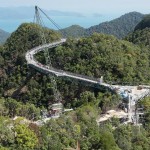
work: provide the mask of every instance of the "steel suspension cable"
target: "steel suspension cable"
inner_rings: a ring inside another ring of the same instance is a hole
[[[41,40],[42,44],[46,44],[47,43],[46,40],[45,34],[43,29],[45,28],[42,27],[45,27],[44,23],[41,16],[39,12],[39,7],[35,6],[35,22],[40,26],[41,26],[42,29],[40,30],[39,30],[42,41]],[[55,76],[53,75],[49,75],[52,85],[53,91],[55,102],[59,102],[62,101],[61,95],[60,94],[57,88],[57,84],[55,78]],[[48,48],[45,48],[44,53],[45,61],[47,65],[48,65],[51,69],[52,65],[50,57]],[[44,13],[43,11],[42,13]],[[41,12],[41,9],[40,10]]]

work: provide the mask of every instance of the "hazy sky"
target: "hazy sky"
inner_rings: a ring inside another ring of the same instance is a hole
[[[53,18],[52,14],[48,14],[63,28],[64,28],[74,24],[77,24],[83,27],[87,28],[91,26],[96,25],[100,23],[105,21],[109,21],[127,13],[135,11],[145,14],[146,14],[150,13],[150,0],[0,0],[0,10],[1,12],[1,7],[12,7],[29,6],[33,6],[38,5],[41,9],[46,10],[52,10],[70,12],[75,12],[80,13],[82,17],[74,17],[76,16],[67,17],[62,13],[64,16],[58,17],[55,15]],[[30,12],[26,13],[25,9],[23,8],[19,9],[19,12],[17,12],[17,16],[15,13],[14,9],[9,10],[11,11],[6,11],[6,13],[1,13],[0,15],[5,17],[0,17],[6,19],[0,20],[0,28],[10,32],[14,31],[22,22],[31,22],[31,18],[30,20],[25,19],[23,20],[12,19],[9,16],[9,12],[13,11],[11,16],[16,15],[16,17],[19,15],[24,16],[29,15],[30,17],[34,16],[34,9],[32,8],[29,10],[33,10],[33,12]],[[20,12],[22,10],[24,12]],[[15,9],[17,11],[18,9]],[[70,14],[72,13],[67,13]],[[32,20],[33,22],[33,17]]]
[[[23,6],[32,6],[37,5],[42,8],[45,9],[50,10],[54,10],[69,11],[80,12],[84,14],[91,13],[109,14],[110,13],[119,14],[123,14],[127,12],[136,11],[143,13],[150,13],[150,0],[0,0],[0,7],[4,7]]]

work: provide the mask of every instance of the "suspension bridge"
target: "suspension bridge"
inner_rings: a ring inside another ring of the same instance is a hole
[[[128,106],[128,114],[129,122],[133,122],[133,118],[135,117],[135,106],[138,101],[143,98],[150,95],[150,86],[142,85],[141,84],[142,89],[138,90],[138,86],[130,86],[114,85],[108,84],[104,82],[102,77],[98,79],[98,78],[91,77],[74,73],[58,69],[52,67],[51,58],[50,60],[49,51],[50,48],[54,48],[61,45],[66,42],[66,39],[62,38],[61,40],[54,42],[50,43],[46,43],[46,40],[43,32],[41,32],[42,43],[43,44],[32,49],[27,51],[25,55],[26,60],[28,65],[38,71],[42,73],[50,76],[51,78],[52,83],[54,87],[54,96],[57,102],[61,101],[61,97],[57,89],[57,84],[55,80],[55,76],[60,77],[66,78],[65,77],[74,79],[86,82],[93,84],[96,84],[100,86],[103,86],[110,89],[114,91],[120,95],[124,98],[128,98],[129,101]],[[50,18],[39,8],[36,5],[35,10],[35,17],[36,23],[42,26],[42,19],[39,12],[40,11],[59,29],[60,29],[58,25]],[[45,55],[46,65],[44,65],[39,62],[35,59],[34,55],[42,51],[43,51]]]

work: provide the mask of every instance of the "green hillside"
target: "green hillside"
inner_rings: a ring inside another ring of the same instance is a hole
[[[74,37],[75,38],[87,36],[87,34],[85,30],[85,28],[81,27],[78,25],[73,25],[69,27],[61,30],[64,36],[67,37]]]
[[[150,20],[150,15],[146,15],[148,16],[144,17],[144,19],[135,27],[134,32],[130,33],[125,39],[137,45],[138,45],[143,48],[146,48],[147,51],[148,49],[150,53]],[[148,55],[150,55],[150,54],[149,52]]]
[[[119,40],[115,37],[102,34],[95,34],[87,38],[83,38],[78,40],[69,39],[63,46],[60,46],[55,49],[51,49],[50,53],[52,61],[54,67],[85,75],[91,76],[100,78],[103,74],[105,81],[120,82],[128,82],[132,83],[137,82],[149,82],[149,76],[150,72],[149,67],[149,55],[148,51],[141,49],[137,46],[125,41]],[[10,96],[21,85],[23,81],[25,82],[27,76],[29,71],[26,65],[24,55],[25,52],[35,46],[40,44],[40,37],[37,31],[41,29],[37,25],[33,24],[23,24],[10,37],[5,44],[3,49],[1,53],[1,66],[6,69],[1,69],[2,72],[5,72],[0,76],[3,78],[3,82],[1,85],[2,92],[1,90],[2,95]],[[23,95],[19,95],[18,99],[24,99],[27,97],[28,101],[32,101],[35,103],[34,99],[38,99],[38,102],[45,101],[48,97],[48,93],[46,94],[47,89],[51,91],[46,83],[48,79],[43,76],[35,78],[36,80],[32,81],[28,83],[29,89]],[[47,40],[53,41],[59,38],[59,35],[53,31],[46,29],[47,33]],[[66,81],[60,80],[60,84],[64,83],[67,89],[71,88],[66,85]],[[37,91],[40,95],[35,97],[33,89]],[[45,59],[39,54],[39,58],[42,62]],[[72,91],[76,87],[73,82]],[[40,84],[43,84],[43,80],[45,79],[43,88]],[[60,90],[65,93],[61,87],[60,86]],[[71,96],[73,99],[75,93],[71,93],[74,94]],[[65,94],[64,97],[65,100],[65,96],[70,96]],[[31,90],[31,85],[34,87]]]
[[[150,28],[150,15],[146,15],[137,25],[135,28],[135,30],[141,30],[146,28],[146,27]]]
[[[9,33],[4,31],[0,29],[0,44],[3,44],[7,39],[10,35]]]
[[[143,48],[143,51],[147,51],[147,55],[150,61],[150,17],[149,15],[145,17],[135,28],[134,32],[131,33],[124,39],[127,40],[141,47],[142,50]],[[148,69],[149,72],[150,68],[150,67],[146,69]],[[147,76],[150,76],[148,73]]]
[[[105,22],[100,24],[99,25],[88,28],[87,31],[88,34],[92,34],[94,32],[109,34],[113,35],[119,38],[121,38],[125,37],[128,33],[132,32],[137,24],[143,19],[144,15],[140,13],[136,12],[132,12],[125,14],[120,17],[109,22]]]
[[[29,82],[32,77],[32,74],[27,66],[25,58],[25,52],[36,46],[40,45],[41,43],[41,35],[39,34],[41,29],[38,25],[30,23],[24,23],[13,33],[11,35],[6,42],[0,51],[0,55],[1,59],[0,64],[1,67],[0,72],[3,72],[0,75],[1,80],[0,81],[1,82],[0,87],[0,92],[2,96],[9,97],[9,96],[14,97],[22,101],[33,101],[31,102],[37,105],[37,100],[34,92],[38,92],[37,97],[39,96],[40,101],[39,102],[40,104],[41,98],[39,95],[39,88],[41,91],[45,89],[44,85],[42,89],[40,89],[42,83],[38,80],[42,80],[43,76],[36,81],[32,80],[33,81]],[[59,39],[60,35],[52,30],[45,29],[47,42],[51,42]],[[34,88],[32,88],[31,84],[32,83]],[[36,73],[34,73],[35,75],[36,77]],[[46,96],[45,99],[47,99]],[[26,90],[21,90],[24,89]]]
[[[128,35],[125,39],[129,41],[142,47],[146,47],[150,48],[150,28],[146,28],[148,27],[145,28],[141,30],[136,30],[132,33]]]
[[[137,24],[143,19],[144,15],[140,13],[136,12],[132,12],[125,14],[118,18],[108,22],[101,23],[98,25],[93,26],[89,28],[85,29],[82,27],[76,25],[72,26],[69,27],[62,30],[65,36],[68,37],[78,37],[89,36],[93,34],[94,32],[108,34],[113,35],[121,39],[121,38],[125,37],[128,33],[132,32]]]
[[[120,81],[125,82],[148,82],[150,73],[149,67],[149,63],[150,61],[148,57],[149,54],[147,50],[143,49],[141,49],[137,46],[128,42],[121,40],[119,40],[113,36],[106,35],[102,34],[93,34],[93,35],[87,38],[83,38],[78,40],[68,40],[66,44],[64,46],[56,48],[54,51],[51,51],[53,58],[53,64],[56,68],[60,68],[66,70],[67,70],[81,74],[95,77],[100,78],[100,76],[104,76],[105,81],[120,82]]]
[[[82,74],[99,78],[103,75],[105,80],[105,81],[120,82],[149,82],[149,63],[148,52],[128,42],[119,40],[115,37],[102,34],[95,34],[87,38],[83,38],[79,40],[75,40],[69,39],[66,44],[50,50],[52,61],[54,67]],[[40,44],[40,37],[37,31],[41,30],[37,25],[33,24],[22,24],[11,36],[7,41],[1,51],[1,72],[3,72],[1,75],[1,92],[3,96],[15,96],[22,101],[22,100],[29,101],[37,105],[41,104],[47,105],[47,99],[54,99],[50,96],[53,89],[50,88],[48,83],[49,79],[43,75],[37,76],[35,73],[35,80],[32,80],[26,83],[26,77],[30,76],[29,70],[26,65],[24,54],[25,52],[35,46]],[[83,91],[89,88],[74,82],[67,85],[69,81],[58,79],[59,87],[65,100],[67,96],[71,104],[72,104],[71,100],[78,95]],[[59,35],[53,31],[46,29],[47,33],[47,40],[52,41],[58,39]],[[20,88],[20,87],[25,81],[26,85],[25,92],[21,92],[17,95],[15,95],[15,91]],[[42,54],[39,58],[43,62]],[[68,92],[64,91],[63,87],[65,87]],[[61,84],[65,84],[62,88]],[[70,93],[68,89],[72,89]],[[38,93],[35,97],[35,92]],[[79,92],[74,93],[75,90]]]
[[[120,97],[114,93],[102,88],[98,89],[88,86],[84,83],[62,78],[56,78],[58,90],[60,91],[62,98],[62,102],[66,108],[74,108],[73,111],[64,113],[60,118],[51,120],[43,124],[38,125],[34,122],[41,118],[41,114],[46,111],[49,105],[54,102],[53,86],[49,77],[39,73],[28,67],[25,60],[25,52],[34,47],[41,44],[41,38],[40,31],[45,31],[47,42],[57,41],[61,38],[57,32],[47,29],[43,29],[37,25],[30,23],[24,23],[10,36],[4,46],[0,46],[0,149],[5,150],[61,150],[79,147],[83,150],[138,150],[149,150],[150,145],[149,141],[150,119],[150,111],[149,97],[141,101],[141,104],[144,108],[146,113],[145,118],[145,123],[139,127],[132,125],[120,124],[120,119],[114,118],[99,125],[96,121],[97,117],[103,112],[104,113],[108,110],[117,108],[121,101]],[[149,31],[147,27],[143,33],[137,33],[138,30],[133,33],[138,35],[133,36],[134,40],[127,38],[130,42],[124,40],[120,40],[113,36],[96,33],[86,38],[74,39],[67,39],[67,42],[60,46],[49,50],[53,67],[54,67],[98,78],[103,75],[105,81],[126,82],[150,83],[150,67],[149,50],[139,43],[133,42],[139,38],[142,42],[141,36],[146,34],[147,35]],[[36,56],[39,61],[44,62],[43,51]],[[21,116],[15,120],[14,116]]]

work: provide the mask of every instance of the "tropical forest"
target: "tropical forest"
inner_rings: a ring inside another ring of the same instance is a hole
[[[45,74],[28,65],[25,56],[28,51],[42,44],[42,38],[40,33],[44,33],[46,43],[52,43],[62,39],[62,34],[58,31],[42,27],[34,23],[24,23],[19,26],[17,30],[12,33],[3,44],[0,45],[0,150],[64,150],[68,149],[73,150],[150,150],[150,96],[144,97],[136,104],[143,108],[144,116],[141,125],[135,125],[132,123],[123,123],[123,119],[114,116],[104,121],[99,121],[99,118],[107,114],[109,110],[119,111],[122,107],[123,99],[119,94],[106,87],[73,78],[49,74]],[[103,78],[103,82],[112,85],[132,86],[145,85],[149,88],[150,82],[150,15],[140,16],[140,20],[131,31],[125,34],[125,29],[117,36],[110,34],[113,32],[105,33],[91,32],[92,28],[84,37],[84,33],[78,37],[67,37],[65,42],[60,45],[48,49],[48,54],[50,58],[52,67],[65,72],[69,72],[97,79]],[[55,77],[55,83],[61,97],[61,104],[65,110],[71,111],[63,111],[58,118],[53,118],[48,115],[52,107],[56,102],[56,97],[52,77]],[[39,64],[46,65],[45,53],[42,50],[34,55]],[[121,24],[122,20],[115,20],[115,23]],[[127,105],[126,101],[123,105]],[[81,33],[80,28],[78,33]],[[69,32],[74,32],[74,30]],[[114,22],[113,20],[112,27]]]

